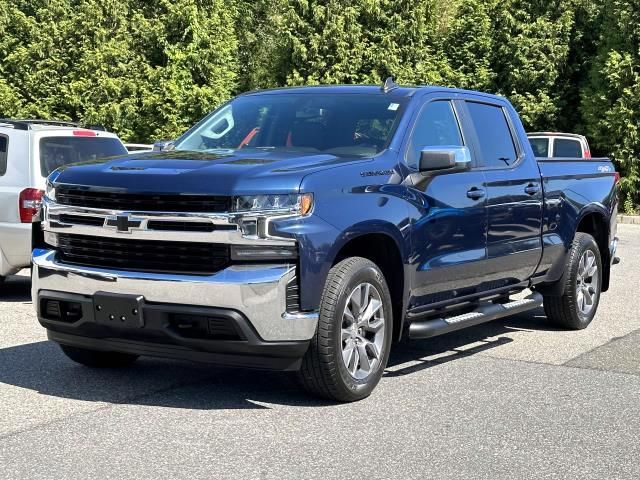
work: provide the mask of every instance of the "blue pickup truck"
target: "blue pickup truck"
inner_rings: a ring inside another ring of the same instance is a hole
[[[166,151],[133,154],[60,168],[50,176],[34,240],[32,293],[39,321],[71,360],[93,367],[125,367],[141,355],[193,360],[235,366],[297,371],[303,386],[316,395],[340,401],[354,401],[368,396],[382,377],[392,344],[404,338],[424,339],[543,306],[549,321],[568,329],[584,329],[594,318],[601,293],[609,288],[611,266],[616,263],[616,224],[618,177],[609,159],[536,159],[516,111],[505,98],[481,93],[436,87],[400,87],[388,81],[384,86],[335,86],[288,88],[248,93],[230,100],[190,129]]]

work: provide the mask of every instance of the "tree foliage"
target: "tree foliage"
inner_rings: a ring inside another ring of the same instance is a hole
[[[527,129],[564,130],[588,134],[597,153],[612,155],[622,172],[625,209],[634,210],[640,202],[640,29],[640,0],[404,0],[124,0],[14,0],[0,5],[0,116],[60,118],[104,124],[128,140],[148,141],[176,136],[220,102],[242,91],[279,86],[318,83],[381,83],[388,75],[405,84],[438,84],[505,94],[517,106]]]

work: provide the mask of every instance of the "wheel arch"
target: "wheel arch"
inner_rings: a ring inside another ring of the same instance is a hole
[[[359,229],[355,232],[345,233],[333,252],[331,264],[332,266],[347,258],[356,256],[366,258],[376,264],[384,275],[391,294],[393,307],[393,338],[397,340],[401,339],[408,295],[408,284],[405,263],[406,256],[404,245],[404,239],[399,231],[392,226],[384,228],[379,228],[365,230]]]
[[[605,292],[608,290],[610,281],[610,265],[611,265],[609,249],[609,224],[607,216],[602,207],[594,206],[583,211],[578,221],[575,232],[579,232],[586,233],[592,236],[599,248],[600,252],[603,270],[602,283],[602,291]]]

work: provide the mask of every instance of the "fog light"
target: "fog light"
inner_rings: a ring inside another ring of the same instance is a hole
[[[268,246],[252,245],[248,246],[244,245],[233,245],[231,248],[231,259],[237,261],[281,260],[296,259],[298,255],[297,248],[296,246]]]
[[[58,236],[56,233],[45,231],[44,234],[44,242],[48,245],[54,247],[58,247],[59,245],[58,240]]]

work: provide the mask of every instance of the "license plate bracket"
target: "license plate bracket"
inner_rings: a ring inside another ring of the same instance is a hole
[[[96,323],[117,327],[144,328],[143,310],[144,304],[144,297],[140,295],[121,294],[104,292],[96,292],[93,298],[94,313]]]

